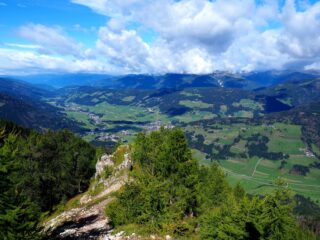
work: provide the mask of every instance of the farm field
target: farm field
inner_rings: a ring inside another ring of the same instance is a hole
[[[297,125],[278,123],[267,125],[254,126],[242,124],[226,125],[216,124],[203,126],[199,125],[191,125],[186,128],[187,132],[193,143],[193,147],[200,151],[204,149],[211,151],[212,149],[217,151],[204,153],[207,161],[217,161],[225,171],[230,182],[234,185],[239,182],[249,193],[262,194],[269,192],[276,186],[275,182],[277,178],[281,177],[288,183],[288,187],[296,193],[309,198],[318,203],[320,202],[320,186],[319,182],[320,176],[320,169],[313,166],[320,161],[314,156],[307,156],[305,151],[309,148],[301,139],[301,127]],[[248,145],[251,145],[252,137],[257,135],[269,138],[266,144],[267,150],[265,154],[267,157],[269,153],[283,153],[286,157],[278,159],[270,159],[259,156],[249,156],[248,152],[250,151]],[[197,136],[203,136],[203,143],[196,142]],[[226,148],[218,153],[221,145],[231,146]],[[213,147],[211,148],[203,148],[203,145]],[[198,153],[195,157],[202,156]]]
[[[301,125],[277,121],[270,123],[249,121],[263,115],[264,107],[262,103],[246,95],[242,92],[232,91],[221,92],[213,89],[193,88],[180,91],[150,91],[130,90],[116,91],[108,90],[72,92],[59,98],[50,100],[51,105],[56,105],[63,109],[67,116],[80,124],[84,129],[80,134],[84,139],[95,144],[112,146],[116,141],[131,142],[138,132],[155,130],[162,126],[171,127],[175,126],[183,128],[190,144],[194,158],[198,159],[201,164],[209,165],[216,161],[225,171],[231,184],[239,183],[250,193],[262,194],[271,191],[275,186],[275,181],[279,176],[288,182],[288,187],[298,194],[308,197],[316,202],[320,202],[320,174],[319,161],[320,149],[314,144],[307,144],[302,137]]]

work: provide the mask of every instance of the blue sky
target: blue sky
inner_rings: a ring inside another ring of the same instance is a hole
[[[138,73],[164,73],[168,72],[199,73],[209,73],[217,70],[236,71],[247,71],[273,69],[284,69],[294,65],[299,70],[320,70],[320,2],[316,0],[218,0],[214,1],[202,0],[88,0],[0,0],[0,74],[29,74],[59,72],[89,72],[115,74]]]
[[[107,19],[106,17],[96,13],[84,6],[74,4],[66,0],[56,0],[52,1],[46,0],[0,0],[0,2],[7,5],[1,7],[0,21],[1,25],[0,38],[2,42],[13,42],[20,43],[24,41],[17,35],[16,30],[21,26],[30,23],[39,23],[50,26],[61,26],[73,37],[89,46],[93,46],[96,39],[96,34],[86,33],[77,29],[77,25],[89,29],[94,27],[97,29],[106,23]]]

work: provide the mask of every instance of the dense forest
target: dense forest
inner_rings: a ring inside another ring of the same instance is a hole
[[[40,238],[38,226],[42,216],[53,211],[56,205],[87,189],[91,177],[95,171],[96,150],[89,144],[67,130],[53,131],[49,130],[43,133],[39,133],[35,131],[19,127],[11,123],[5,122],[0,122],[0,235],[0,239],[35,239]]]
[[[163,129],[148,134],[140,133],[131,145],[132,159],[133,163],[129,180],[121,190],[115,194],[114,201],[107,205],[105,211],[115,229],[124,229],[130,234],[130,230],[142,235],[159,234],[168,234],[180,239],[316,239],[313,233],[309,231],[305,223],[302,228],[293,212],[296,203],[284,180],[278,179],[278,188],[270,194],[259,196],[248,195],[240,185],[233,188],[228,183],[224,172],[215,163],[210,167],[201,166],[192,156],[185,136],[181,129],[175,128],[171,130]],[[99,151],[67,130],[54,131],[48,130],[42,133],[20,127],[8,122],[0,122],[0,239],[42,239],[40,224],[43,218],[55,211],[58,205],[65,202],[72,197],[86,190],[95,171],[95,163]]]
[[[140,133],[133,144],[133,166],[131,174],[131,179],[117,196],[117,198],[111,205],[107,206],[106,213],[111,219],[115,227],[121,229],[133,228],[144,234],[152,233],[171,234],[179,238],[210,239],[315,239],[312,233],[300,227],[293,213],[295,203],[290,191],[283,180],[278,180],[278,187],[273,193],[263,196],[248,196],[239,184],[234,188],[230,187],[222,170],[215,164],[208,168],[200,166],[192,157],[185,137],[182,131],[178,129],[170,130],[161,129],[148,135]]]

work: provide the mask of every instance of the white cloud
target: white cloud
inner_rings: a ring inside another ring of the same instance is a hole
[[[78,57],[82,57],[84,47],[65,34],[61,28],[57,27],[49,27],[44,25],[38,24],[30,24],[22,26],[18,31],[18,34],[22,37],[42,47],[38,50],[42,52],[42,53],[51,54],[72,55]]]
[[[135,13],[136,11],[147,4],[149,4],[153,1],[149,0],[71,0],[71,2],[77,4],[86,6],[98,13],[101,14],[114,17],[119,17],[128,16]],[[163,0],[158,0],[161,1]]]
[[[104,61],[102,62],[98,60],[88,59],[77,59],[73,60],[55,56],[51,56],[43,54],[40,54],[29,51],[24,51],[12,49],[0,48],[0,74],[4,75],[9,74],[13,74],[17,75],[22,74],[32,74],[47,72],[75,72],[112,73],[119,74],[121,69],[118,69]]]
[[[141,39],[134,30],[128,30],[114,31],[108,27],[102,27],[99,32],[99,39],[97,40],[96,47],[99,53],[103,56],[109,59],[116,65],[121,66],[125,69],[129,69],[134,72],[139,71],[146,67],[146,62],[148,61],[149,53],[149,46],[145,43]]]
[[[253,32],[244,36],[243,36],[233,43],[227,51],[221,55],[221,59],[223,60],[224,64],[222,65],[222,69],[232,70],[234,71],[238,70],[245,71],[261,70],[272,69],[279,69],[283,67],[288,61],[292,61],[290,57],[281,53],[278,49],[278,39],[281,34],[280,30],[269,30],[262,33],[258,32]]]
[[[284,27],[281,32],[281,35],[278,40],[280,50],[284,53],[288,54],[293,57],[298,59],[305,58],[311,58],[316,57],[320,55],[320,2],[308,7],[304,12],[298,12],[296,9],[294,0],[288,0],[285,6],[281,17]]]
[[[218,69],[243,70],[241,69],[252,68],[266,64],[269,59],[274,59],[277,54],[266,51],[261,51],[261,44],[254,50],[248,36],[254,35],[251,40],[265,42],[264,37],[260,37],[257,28],[266,26],[269,20],[278,20],[277,1],[269,1],[266,5],[257,6],[253,0],[240,1],[236,0],[225,1],[219,0],[210,2],[206,0],[189,0],[181,1],[167,0],[149,1],[131,0],[95,1],[73,0],[74,3],[85,5],[97,12],[112,17],[107,27],[101,27],[97,45],[98,49],[104,52],[106,57],[110,57],[116,64],[134,72],[183,72],[194,73],[209,72]],[[142,40],[137,31],[126,29],[126,24],[133,22],[138,23],[145,27],[153,30],[160,35],[155,42],[149,46]],[[249,50],[242,56],[242,47]],[[251,57],[255,58],[254,62],[250,62]],[[236,57],[239,62],[233,62]],[[243,46],[238,43],[248,44]]]
[[[31,53],[43,59],[47,57],[52,59],[58,70],[67,69],[66,71],[82,71],[86,66],[91,71],[116,71],[124,73],[163,73],[168,72],[207,73],[216,70],[246,71],[284,68],[290,66],[311,69],[318,66],[320,51],[320,2],[313,4],[304,4],[300,1],[298,10],[294,0],[287,0],[285,5],[279,10],[279,0],[269,0],[257,5],[255,0],[218,0],[214,1],[202,0],[102,0],[71,0],[71,2],[85,6],[100,14],[108,16],[108,23],[98,29],[88,29],[76,24],[73,29],[83,32],[98,32],[95,48],[88,49],[70,37],[59,27],[50,27],[38,24],[29,24],[21,27],[18,32],[21,36],[39,48],[29,49]],[[155,33],[154,40],[150,41],[142,33],[147,29]],[[49,66],[35,60],[34,66],[39,65],[48,70]],[[26,67],[32,67],[32,63],[27,61]],[[26,55],[16,56],[26,60]],[[70,64],[66,68],[61,64]],[[25,46],[23,50],[29,50]]]
[[[282,10],[279,11],[279,1],[271,0],[259,5],[253,0],[219,0],[215,1],[199,0],[186,0],[182,1],[166,0],[151,1],[131,0],[72,0],[72,2],[87,6],[99,13],[111,17],[108,28],[102,28],[104,33],[99,35],[99,45],[107,46],[111,49],[117,49],[119,60],[117,64],[122,64],[130,69],[145,71],[165,71],[186,72],[212,71],[216,69],[245,70],[276,68],[282,68],[298,60],[302,63],[299,59],[312,58],[320,55],[320,2],[313,5],[303,3],[303,12],[301,5],[298,12],[293,0],[288,0]],[[117,29],[119,36],[126,32],[126,24],[131,22],[138,23],[157,32],[159,36],[155,43],[148,47],[142,41],[137,32],[132,32],[131,46],[124,42],[115,40],[111,48],[105,38],[100,39],[102,35],[108,36]],[[269,30],[269,22],[277,22],[281,29]],[[105,54],[114,58],[115,53],[109,52]],[[133,51],[135,43],[137,51]]]
[[[29,49],[40,49],[41,47],[42,46],[29,44],[25,44],[9,43],[4,43],[4,45],[10,47],[14,48]]]
[[[309,65],[307,65],[303,68],[306,70],[313,70],[320,71],[320,60],[318,60],[318,61],[313,63]]]
[[[97,28],[93,26],[91,27],[84,27],[79,24],[74,24],[73,26],[73,30],[78,31],[76,32],[89,33],[93,33],[97,31]]]

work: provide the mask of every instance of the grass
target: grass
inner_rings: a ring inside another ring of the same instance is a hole
[[[67,111],[66,113],[68,117],[69,117],[85,125],[86,128],[93,129],[97,127],[91,123],[87,113],[79,112],[75,112]]]
[[[320,201],[320,169],[310,168],[310,172],[306,176],[290,174],[291,169],[295,164],[308,166],[318,160],[305,155],[303,150],[307,146],[301,139],[301,127],[296,125],[277,123],[272,125],[256,125],[234,124],[230,125],[216,124],[205,129],[200,125],[191,125],[187,127],[187,131],[195,135],[199,134],[204,136],[205,140],[205,144],[209,144],[213,142],[223,144],[232,144],[235,137],[239,135],[243,137],[239,142],[233,145],[230,150],[234,153],[244,153],[248,150],[246,148],[247,138],[257,133],[269,137],[268,151],[277,152],[283,152],[289,155],[288,163],[280,170],[281,160],[272,161],[267,159],[261,159],[258,165],[259,158],[255,157],[249,159],[233,158],[219,161],[220,165],[224,168],[227,173],[229,182],[232,184],[241,183],[247,192],[254,194],[262,194],[267,193],[275,188],[275,180],[279,177],[285,178],[291,189],[296,193],[309,197],[315,201]],[[198,151],[194,156],[201,160],[200,162],[207,165],[211,163]],[[315,146],[312,146],[315,152],[319,149]],[[252,177],[252,174],[256,166],[256,171]]]
[[[318,147],[314,144],[312,144],[312,151],[317,154],[320,155],[320,148]]]
[[[241,99],[239,103],[233,103],[232,105],[235,107],[240,107],[247,108],[255,110],[261,110],[263,109],[263,105],[261,103],[254,101],[250,99]]]
[[[205,108],[203,109],[209,108],[213,106],[214,105],[210,104],[200,101],[183,100],[182,100],[178,102],[180,103],[178,104],[188,107],[198,109]]]
[[[232,151],[230,152],[237,153],[244,153],[246,149],[246,147],[245,146],[247,142],[244,140],[240,140],[240,141],[232,146],[230,150]]]
[[[129,96],[125,97],[121,100],[127,102],[131,102],[137,97],[133,96]]]
[[[220,107],[220,111],[223,115],[224,114],[228,111],[228,106],[226,105],[221,105]]]
[[[259,158],[255,157],[254,158],[246,159],[234,159],[224,160],[220,161],[220,165],[224,168],[237,173],[247,175],[251,175],[253,172],[255,167],[259,160]]]
[[[165,122],[169,122],[168,118],[157,111],[155,112],[156,113],[147,111],[144,107],[125,105],[118,105],[110,104],[106,102],[105,102],[94,105],[95,106],[83,107],[87,110],[93,113],[103,115],[102,120],[109,121],[120,121],[125,120],[135,122],[145,122],[143,121],[150,122],[155,121],[159,119]]]
[[[236,112],[232,115],[235,117],[249,118],[253,118],[253,112],[247,111],[240,111]]]
[[[289,154],[298,154],[296,155],[303,153],[303,151],[302,149],[306,148],[306,144],[305,144],[299,139],[289,139],[285,137],[281,137],[271,136],[269,141],[268,146],[269,151],[276,152],[283,152]]]
[[[226,125],[222,124],[217,124],[209,125],[205,128],[200,125],[196,125],[191,122],[195,121],[217,117],[214,113],[204,110],[214,106],[196,99],[201,96],[196,89],[189,89],[181,92],[180,94],[189,98],[181,100],[178,104],[188,107],[193,108],[193,110],[182,115],[171,117],[163,113],[157,108],[152,107],[153,111],[148,111],[145,106],[133,105],[129,103],[135,100],[135,96],[127,96],[121,99],[128,105],[117,105],[104,102],[92,106],[76,105],[82,109],[102,116],[101,119],[107,121],[116,121],[127,120],[132,121],[132,124],[122,124],[121,127],[136,127],[136,129],[130,129],[130,135],[123,136],[117,128],[121,125],[114,123],[102,123],[102,127],[109,129],[115,129],[115,134],[119,136],[124,140],[131,141],[138,129],[142,129],[143,125],[135,124],[135,122],[153,122],[160,119],[164,124],[173,121],[187,123],[192,123],[185,127],[185,131],[191,132],[194,136],[200,134],[205,138],[204,144],[233,144],[234,139],[239,135],[243,138],[231,147],[231,152],[238,154],[246,152],[247,138],[258,133],[267,137],[269,141],[267,145],[269,152],[282,152],[288,154],[289,158],[284,168],[280,169],[281,161],[273,161],[262,159],[257,165],[259,158],[242,159],[236,158],[220,161],[221,166],[228,172],[228,178],[231,183],[241,182],[245,188],[250,193],[262,194],[271,191],[274,187],[274,180],[280,176],[284,178],[289,182],[289,186],[297,193],[301,194],[314,200],[320,200],[320,190],[315,186],[319,186],[320,173],[319,169],[310,168],[310,172],[305,176],[290,174],[290,169],[295,165],[299,165],[308,166],[316,160],[305,156],[304,150],[307,146],[301,139],[301,126],[291,124],[279,123],[267,125],[248,125],[240,123]],[[233,103],[233,107],[245,108],[231,114],[236,117],[252,118],[253,111],[261,109],[261,104],[249,99],[242,99],[237,103]],[[97,128],[90,121],[87,113],[71,112],[67,112],[68,116],[82,123],[86,128],[91,129]],[[206,159],[206,154],[196,149],[192,149],[193,156],[199,160],[201,164],[209,165],[210,161]],[[220,105],[220,110],[219,114],[223,117],[227,114],[229,109],[227,105]],[[107,98],[113,93],[102,94],[95,93],[93,100]],[[312,145],[312,151],[320,155],[320,150],[317,146]],[[91,141],[97,136],[88,134],[84,139]],[[115,157],[114,162],[120,162],[123,160]],[[255,176],[251,176],[256,166]],[[80,97],[85,98],[85,94]]]
[[[112,234],[116,234],[121,232],[125,232],[126,237],[127,236],[131,236],[130,235],[134,234],[137,236],[139,236],[139,239],[144,240],[150,239],[150,235],[149,231],[144,228],[143,226],[136,224],[125,224],[127,225],[118,226],[112,230]]]
[[[173,117],[173,119],[182,122],[187,123],[199,120],[207,119],[211,119],[215,117],[216,117],[216,115],[210,112],[206,111],[202,111],[194,110],[195,111],[185,113],[185,114]]]
[[[97,135],[85,135],[83,138],[85,141],[90,142],[94,140],[95,140],[96,136]]]
[[[192,149],[192,156],[193,158],[198,160],[200,163],[201,164],[206,165],[210,165],[210,162],[206,160],[205,161],[206,156],[207,155],[202,152],[196,149]]]
[[[121,145],[121,147],[120,145],[114,153],[113,152],[112,160],[114,164],[114,166],[117,166],[121,164],[124,160],[124,155],[129,152],[129,146],[125,145]]]
[[[304,155],[290,155],[289,160],[287,160],[288,164],[286,165],[292,166],[297,164],[300,165],[304,166],[308,166],[316,161],[314,160],[316,159],[308,157]]]
[[[310,197],[313,201],[320,201],[320,187],[317,181],[309,181],[307,178],[303,179],[300,177],[295,179],[294,177],[286,175],[287,174],[282,175],[278,173],[279,174],[274,174],[263,176],[257,174],[253,177],[244,174],[234,173],[227,170],[227,177],[231,185],[234,185],[239,182],[249,194],[264,194],[269,193],[276,188],[275,180],[279,177],[284,178],[288,183],[289,188],[295,193],[303,195],[306,197]],[[270,173],[275,173],[274,169],[265,169],[257,168],[261,171],[266,171]],[[319,177],[319,173],[317,170],[316,176]]]
[[[104,189],[104,184],[102,183],[100,183],[94,186],[95,187],[90,187],[90,190],[88,192],[90,196],[96,196],[101,193]]]
[[[189,90],[185,90],[180,92],[181,95],[188,97],[201,97],[201,96],[200,94],[195,91],[197,90],[191,89]]]
[[[62,202],[58,205],[56,207],[54,211],[54,212],[49,215],[46,212],[41,218],[41,225],[43,225],[43,223],[47,222],[53,219],[62,213],[62,212],[70,210],[74,208],[80,207],[80,200],[84,193],[80,194],[77,195],[66,202]]]
[[[289,174],[288,168],[280,172],[278,168],[279,162],[273,162],[266,160],[261,161],[261,163],[257,167],[256,174],[252,177],[252,170],[253,164],[252,160],[245,164],[244,162],[240,162],[236,165],[234,161],[226,160],[228,161],[221,161],[220,163],[222,167],[227,171],[228,178],[232,184],[238,181],[242,184],[246,191],[253,194],[261,194],[266,193],[275,188],[275,181],[278,177],[282,177],[288,182],[289,186],[294,192],[305,196],[310,198],[315,201],[320,201],[320,187],[319,183],[320,175],[320,169],[311,169],[309,174],[306,176],[297,176]]]

